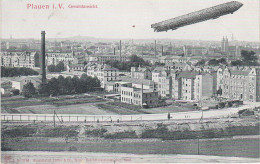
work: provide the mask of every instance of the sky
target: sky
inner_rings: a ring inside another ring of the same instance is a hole
[[[99,38],[113,38],[146,39],[162,39],[160,38],[177,39],[204,40],[221,40],[224,35],[231,39],[232,34],[235,40],[244,41],[259,41],[259,20],[260,0],[237,0],[244,4],[239,10],[233,13],[211,20],[183,27],[173,31],[163,32],[154,32],[151,26],[151,24],[175,17],[230,1],[226,0],[1,0],[2,14],[1,38],[28,38],[40,39],[40,30],[46,30],[46,38],[62,38],[76,36],[87,36]],[[98,8],[87,8],[83,9],[75,8],[68,8],[68,4],[75,5],[97,5]],[[49,5],[50,9],[36,9],[26,8],[29,5]],[[57,5],[63,3],[64,9],[53,9],[52,4]]]

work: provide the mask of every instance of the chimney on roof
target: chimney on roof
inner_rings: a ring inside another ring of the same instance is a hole
[[[46,81],[46,72],[45,57],[45,33],[46,35],[45,31],[41,31],[41,47],[40,62],[41,71],[42,79],[42,83],[45,83]]]

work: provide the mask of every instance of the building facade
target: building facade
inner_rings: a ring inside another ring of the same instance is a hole
[[[217,87],[218,85],[219,90],[221,90],[221,95],[219,96],[229,99],[235,100],[239,100],[255,102],[259,102],[260,100],[260,68],[252,68],[246,67],[244,68],[229,68],[221,69],[221,67],[218,71],[217,78],[218,78],[217,83],[218,81]]]
[[[144,107],[151,107],[158,106],[159,102],[158,92],[157,92],[150,90],[144,90],[143,87],[139,88],[136,88],[132,86],[123,86],[125,85],[121,86],[121,102],[125,103],[130,104],[136,105]]]
[[[102,89],[103,88],[105,88],[105,85],[110,81],[115,81],[119,80],[119,70],[117,68],[113,68],[110,66],[106,64],[94,64],[96,65],[87,66],[87,75],[92,77],[96,77],[100,80]]]
[[[1,52],[1,66],[10,67],[23,67],[30,68],[39,67],[39,53],[37,52]]]
[[[140,67],[131,67],[131,76],[132,78],[141,79],[147,79],[152,80],[152,73],[150,69],[148,68],[142,67],[144,68]]]

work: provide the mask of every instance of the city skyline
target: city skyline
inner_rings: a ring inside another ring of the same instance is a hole
[[[259,20],[259,4],[257,0],[239,0],[244,4],[242,8],[235,13],[216,19],[181,28],[177,30],[159,33],[154,32],[150,24],[184,14],[230,1],[225,0],[214,1],[206,0],[201,0],[194,2],[188,0],[182,1],[142,1],[121,1],[115,0],[107,1],[99,0],[101,1],[93,0],[87,1],[83,0],[77,1],[69,1],[63,2],[65,7],[70,4],[74,5],[87,4],[95,4],[100,8],[86,9],[74,9],[70,8],[60,9],[27,9],[28,1],[20,0],[16,0],[17,4],[8,4],[7,0],[2,0],[2,38],[10,38],[11,35],[14,38],[29,38],[40,39],[40,30],[45,30],[47,34],[47,38],[66,38],[76,36],[87,36],[96,38],[113,39],[150,39],[154,38],[159,39],[172,39],[195,40],[220,40],[223,36],[227,36],[231,40],[233,35],[234,40],[259,42]],[[36,0],[35,3],[49,5],[62,3],[56,0],[50,1],[42,1]]]

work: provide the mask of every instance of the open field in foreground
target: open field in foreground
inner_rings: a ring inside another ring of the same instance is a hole
[[[25,151],[12,151],[8,152],[2,152],[2,163],[14,163],[29,164],[34,163],[43,164],[47,163],[60,164],[68,163],[69,164],[73,163],[78,164],[78,163],[82,164],[91,163],[152,163],[195,163],[214,163],[218,162],[223,163],[253,163],[260,162],[260,159],[251,158],[229,157],[210,156],[200,155],[157,155],[153,154],[145,155],[141,155],[118,153],[96,153],[84,152],[80,153],[76,152],[39,152],[29,151],[31,152]]]
[[[2,97],[1,102],[1,113],[13,113],[20,114],[18,113],[24,114],[22,113],[31,114],[52,114],[54,110],[59,114],[78,114],[95,115],[118,114],[125,114],[123,115],[132,114],[146,114],[169,113],[191,111],[198,111],[190,104],[178,104],[160,107],[146,109],[139,106],[125,104],[118,102],[114,102],[111,100],[100,98],[103,96],[92,94],[94,95],[90,95],[81,94],[79,95],[67,95],[55,97],[49,98],[51,97],[26,98],[20,96],[6,97]]]
[[[198,154],[203,155],[231,156],[236,157],[246,157],[259,158],[260,151],[259,149],[260,145],[259,122],[253,119],[219,119],[207,121],[200,123],[195,120],[164,121],[117,123],[85,123],[73,125],[68,124],[64,125],[57,125],[54,128],[52,124],[47,125],[43,123],[30,124],[8,123],[2,122],[1,132],[2,136],[2,151],[66,151],[89,152],[123,153],[146,154],[183,154],[194,155]]]
[[[179,154],[198,155],[198,139],[186,140],[169,140],[165,141],[155,140],[144,140],[134,141],[128,140],[127,142],[123,140],[92,141],[76,142],[59,142],[58,138],[52,141],[47,142],[43,139],[35,138],[29,138],[26,140],[7,143],[8,147],[11,147],[10,151],[14,150],[17,151],[54,151],[58,152],[63,151],[94,152],[119,153],[142,154]],[[201,139],[199,142],[199,155],[211,155],[233,157],[242,157],[259,158],[259,142],[259,138],[250,138],[250,136],[247,138],[235,138],[237,139],[230,138],[208,139]]]

